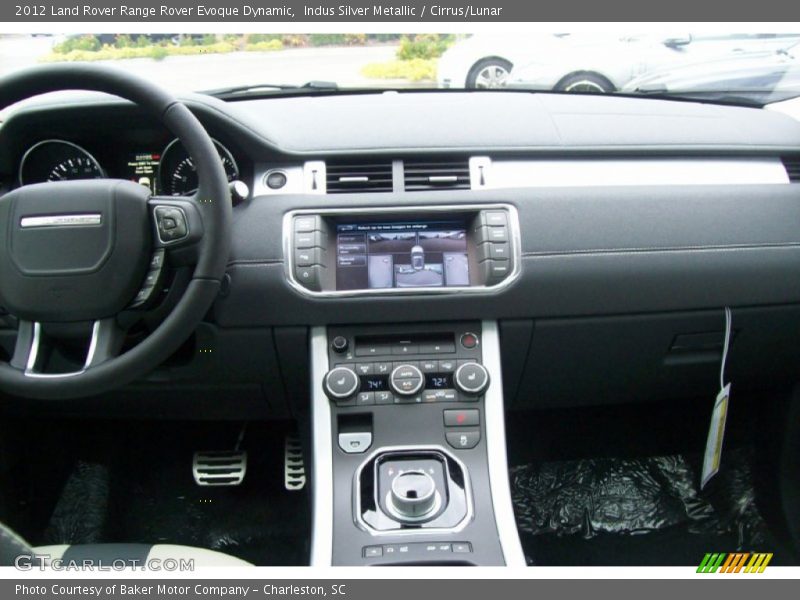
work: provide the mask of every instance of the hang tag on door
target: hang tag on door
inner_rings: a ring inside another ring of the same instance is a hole
[[[727,417],[730,391],[730,382],[718,393],[712,414],[704,456],[701,479],[701,490],[705,487],[710,480],[718,473],[720,467],[722,450]]]

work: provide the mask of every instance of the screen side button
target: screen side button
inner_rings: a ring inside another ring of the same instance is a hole
[[[317,265],[303,267],[297,266],[295,268],[295,277],[300,284],[308,289],[319,291],[322,271],[320,270],[324,267]]]

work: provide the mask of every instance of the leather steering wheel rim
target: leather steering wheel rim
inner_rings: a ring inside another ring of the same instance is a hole
[[[198,257],[191,280],[182,296],[172,311],[156,329],[136,346],[120,355],[67,377],[32,377],[7,363],[0,363],[0,391],[17,396],[46,399],[64,399],[94,395],[119,387],[144,375],[166,360],[192,333],[208,311],[217,295],[229,255],[232,212],[227,179],[214,144],[202,125],[186,106],[164,90],[148,81],[118,69],[87,64],[57,64],[31,68],[0,79],[0,109],[33,96],[56,91],[77,90],[104,92],[132,102],[157,119],[179,139],[196,165],[199,182],[197,207],[202,219],[203,236],[198,243]]]

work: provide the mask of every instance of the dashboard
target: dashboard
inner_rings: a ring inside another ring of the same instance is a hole
[[[147,382],[174,400],[183,381],[187,402],[206,384],[210,394],[222,385],[239,385],[255,398],[277,398],[268,410],[285,410],[295,381],[307,381],[304,348],[309,327],[352,324],[497,320],[500,324],[512,402],[590,402],[593,390],[567,394],[555,380],[573,354],[598,350],[582,362],[587,382],[592,372],[606,373],[611,356],[632,365],[649,360],[641,386],[603,375],[608,397],[631,398],[657,388],[665,396],[711,372],[706,363],[679,363],[688,375],[662,383],[676,338],[716,330],[721,307],[739,307],[741,324],[749,313],[771,322],[773,357],[798,354],[788,332],[799,324],[800,282],[800,123],[786,116],[760,109],[647,99],[505,92],[393,92],[282,97],[225,102],[199,94],[182,97],[216,142],[229,178],[244,181],[252,193],[233,208],[232,247],[223,291],[194,340],[195,348],[214,346],[214,353],[188,353]],[[147,185],[157,194],[192,194],[192,167],[170,133],[124,101],[96,95],[76,99],[33,101],[10,113],[0,129],[0,184],[4,188],[63,176],[120,177]],[[737,334],[738,360],[775,371],[757,347],[764,341],[761,330],[745,328]],[[485,223],[484,218],[505,217],[504,238],[482,238],[502,223]],[[635,352],[625,344],[625,335],[637,340]],[[270,376],[283,383],[277,389],[266,384]],[[306,231],[297,221],[309,218],[312,226]],[[261,359],[251,357],[250,347],[260,348]]]

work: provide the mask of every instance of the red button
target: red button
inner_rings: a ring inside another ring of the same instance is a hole
[[[464,348],[469,349],[475,348],[479,342],[478,338],[475,334],[471,333],[465,333],[461,338],[461,344]]]

